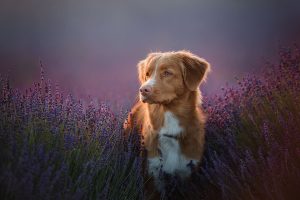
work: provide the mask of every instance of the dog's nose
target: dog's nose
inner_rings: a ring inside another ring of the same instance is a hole
[[[151,93],[151,87],[149,86],[142,86],[140,89],[141,94],[143,95],[147,95]]]

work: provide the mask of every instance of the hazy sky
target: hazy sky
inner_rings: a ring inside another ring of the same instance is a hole
[[[96,1],[80,0],[28,0],[24,1],[12,0],[0,0],[0,73],[6,73],[9,69],[16,85],[23,85],[28,83],[39,75],[39,59],[43,60],[48,75],[72,87],[79,87],[87,91],[100,92],[107,89],[116,91],[137,86],[136,63],[146,56],[147,52],[159,50],[161,51],[187,49],[211,62],[213,71],[205,85],[205,89],[209,94],[217,91],[226,81],[231,82],[235,77],[247,73],[256,73],[263,57],[275,61],[278,41],[289,42],[299,39],[300,31],[300,4],[295,1],[282,1],[270,0],[266,1],[224,0],[135,0],[100,0]]]

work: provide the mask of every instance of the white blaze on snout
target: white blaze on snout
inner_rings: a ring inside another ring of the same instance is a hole
[[[154,71],[149,79],[144,83],[143,83],[141,87],[146,86],[154,87],[153,86],[155,85],[156,81],[156,75],[158,70],[158,60],[157,63],[156,63]],[[159,60],[161,58],[157,59]]]

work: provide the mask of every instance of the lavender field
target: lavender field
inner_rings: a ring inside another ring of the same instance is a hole
[[[0,199],[109,199],[113,200],[126,199],[147,199],[142,188],[146,181],[142,175],[142,167],[143,159],[131,150],[137,147],[136,137],[124,142],[122,125],[130,108],[128,105],[116,104],[109,101],[97,102],[91,96],[87,102],[62,91],[58,85],[53,83],[45,76],[42,68],[41,78],[24,92],[10,86],[8,77],[1,75],[0,108]],[[300,200],[300,48],[295,45],[288,48],[283,46],[279,51],[279,64],[267,63],[261,67],[261,74],[237,78],[237,85],[227,86],[216,96],[204,96],[203,107],[208,117],[206,129],[206,144],[203,162],[194,172],[190,181],[184,183],[176,177],[167,177],[169,184],[165,192],[161,194],[161,199],[254,200]]]

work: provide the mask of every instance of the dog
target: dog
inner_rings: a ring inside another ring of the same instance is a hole
[[[205,60],[187,51],[183,50],[174,52],[159,52],[151,53],[143,60],[138,63],[138,76],[141,86],[139,89],[139,100],[133,107],[124,124],[126,134],[130,133],[133,129],[137,129],[142,136],[143,140],[142,142],[147,153],[147,172],[149,176],[153,177],[155,186],[158,191],[162,190],[164,186],[163,182],[160,178],[160,172],[173,175],[177,175],[183,179],[188,178],[192,173],[191,165],[197,166],[200,162],[203,154],[205,138],[205,117],[201,107],[201,101],[202,97],[199,88],[200,84],[205,80],[207,75],[210,70],[210,64]]]

